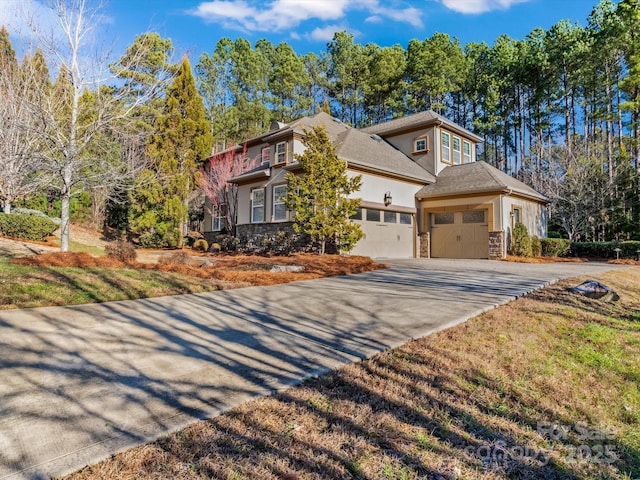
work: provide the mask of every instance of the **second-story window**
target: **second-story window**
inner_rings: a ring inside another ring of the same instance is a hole
[[[428,138],[424,137],[423,138],[419,138],[414,141],[414,153],[424,153],[428,151],[427,143],[427,139]]]
[[[275,164],[281,164],[286,162],[286,150],[287,146],[286,142],[281,142],[277,144],[276,143],[275,158]]]
[[[261,161],[262,165],[269,164],[270,160],[270,147],[263,147],[261,151]]]
[[[447,163],[451,163],[451,155],[450,144],[451,138],[450,134],[446,132],[441,132],[441,161]]]
[[[461,142],[460,138],[457,137],[453,137],[453,162],[456,166],[457,165],[461,163]]]
[[[463,163],[471,163],[471,143],[467,141],[463,141]]]

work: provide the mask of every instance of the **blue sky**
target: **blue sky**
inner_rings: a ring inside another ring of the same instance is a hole
[[[150,30],[172,39],[178,59],[186,51],[194,61],[203,52],[211,52],[221,37],[244,37],[252,43],[261,38],[266,38],[275,44],[286,41],[300,54],[324,51],[334,32],[344,30],[354,34],[356,42],[389,46],[397,43],[404,47],[415,37],[422,40],[439,31],[458,38],[462,44],[484,41],[490,44],[502,33],[518,39],[524,38],[535,27],[549,28],[562,19],[568,19],[584,25],[597,0],[110,0],[106,0],[103,39],[111,43],[114,53],[120,53],[131,43],[137,34]],[[24,33],[27,29],[19,27],[23,14],[27,11],[39,12],[39,18],[45,18],[48,13],[39,0],[0,0],[0,23],[8,24],[11,32],[20,30]]]

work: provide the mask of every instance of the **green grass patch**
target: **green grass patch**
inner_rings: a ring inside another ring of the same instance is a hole
[[[125,268],[82,268],[60,267],[36,267],[11,264],[7,258],[0,258],[0,309],[37,307],[51,305],[68,305],[143,298],[218,290],[223,282],[160,271]]]

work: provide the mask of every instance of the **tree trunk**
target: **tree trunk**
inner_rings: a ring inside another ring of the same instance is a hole
[[[70,193],[67,189],[63,194],[61,200],[61,251],[66,253],[69,249],[70,225]]]
[[[6,214],[10,214],[11,212],[11,204],[8,200],[4,203],[3,208],[3,212]]]

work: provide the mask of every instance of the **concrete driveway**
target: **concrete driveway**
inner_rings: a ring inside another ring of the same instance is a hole
[[[422,260],[389,261],[390,269],[360,275],[202,294],[71,307],[54,307],[0,312],[0,478],[42,478],[69,472],[131,446],[142,443],[201,418],[213,416],[251,398],[274,392],[314,375],[452,325],[562,277],[596,273],[612,269],[612,265],[591,263],[534,265],[486,261]]]

